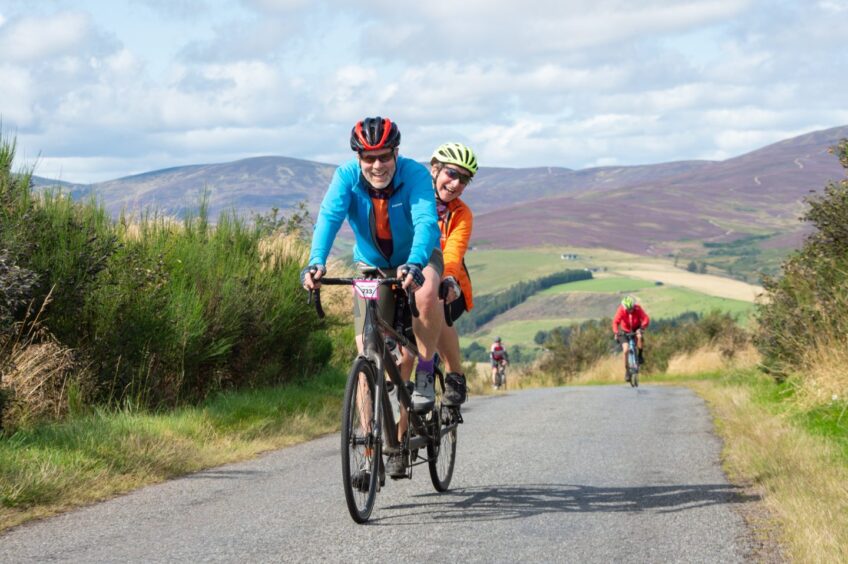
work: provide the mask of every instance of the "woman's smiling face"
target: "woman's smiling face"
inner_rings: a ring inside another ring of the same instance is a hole
[[[436,163],[431,168],[431,173],[434,179],[437,194],[440,200],[444,202],[449,202],[460,196],[471,179],[471,174],[466,169],[450,164],[440,164]]]

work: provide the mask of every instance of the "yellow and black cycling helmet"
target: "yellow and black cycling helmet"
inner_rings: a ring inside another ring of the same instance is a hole
[[[621,305],[627,310],[629,311],[634,308],[635,303],[635,299],[631,296],[627,296],[622,299]]]
[[[478,170],[477,159],[472,149],[460,143],[449,142],[439,146],[434,152],[431,158],[431,164],[438,162],[444,164],[453,164],[468,170],[473,177]]]

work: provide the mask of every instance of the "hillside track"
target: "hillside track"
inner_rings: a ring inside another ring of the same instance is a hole
[[[413,480],[389,481],[378,497],[371,523],[357,526],[347,513],[341,486],[337,434],[270,453],[251,461],[219,467],[151,487],[97,505],[13,529],[0,537],[0,562],[215,562],[434,561],[509,562],[517,561],[596,562],[744,562],[750,558],[751,539],[739,511],[758,500],[728,482],[719,466],[720,446],[704,402],[688,389],[649,385],[634,389],[621,385],[527,390],[471,399],[464,409],[466,423],[461,428],[454,481],[446,494],[434,492],[425,466],[417,467]]]

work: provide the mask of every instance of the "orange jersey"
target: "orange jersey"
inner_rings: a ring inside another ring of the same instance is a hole
[[[464,256],[467,250],[473,226],[473,215],[469,207],[462,202],[460,198],[457,198],[447,204],[447,212],[439,221],[439,226],[441,233],[441,246],[444,257],[444,272],[443,277],[452,276],[459,282],[466,305],[466,310],[470,311],[473,305],[471,281],[464,263]]]

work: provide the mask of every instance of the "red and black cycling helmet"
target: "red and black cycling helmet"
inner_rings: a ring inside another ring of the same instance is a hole
[[[401,136],[397,125],[388,118],[384,118],[379,117],[369,117],[355,124],[351,132],[350,146],[352,150],[358,152],[388,148],[397,148],[400,143]]]

